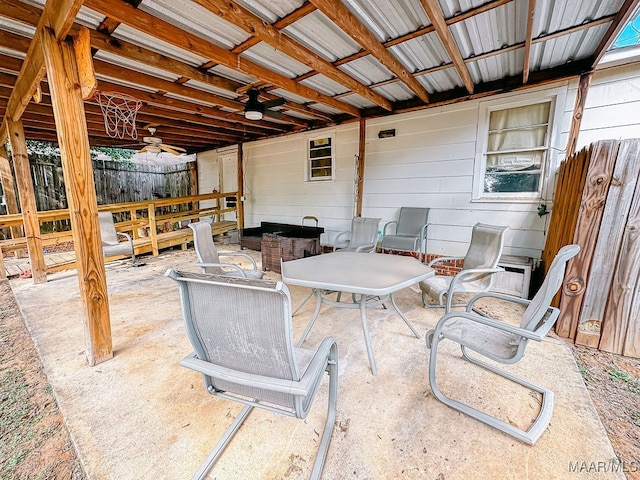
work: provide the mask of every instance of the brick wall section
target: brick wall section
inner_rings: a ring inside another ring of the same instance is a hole
[[[449,261],[442,263],[440,263],[435,266],[436,274],[441,275],[453,276],[462,270],[463,264],[463,259],[459,260]],[[411,256],[417,259],[419,254],[416,252],[396,251],[392,250],[388,250],[384,253],[388,253],[407,256]],[[430,254],[426,254],[426,264],[437,258],[441,257],[443,255]],[[381,252],[379,247],[376,252]]]

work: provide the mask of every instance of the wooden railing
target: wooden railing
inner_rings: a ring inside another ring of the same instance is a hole
[[[136,254],[151,252],[155,257],[164,248],[181,245],[184,249],[192,238],[192,231],[181,222],[192,221],[204,217],[213,217],[212,234],[221,234],[238,227],[237,222],[223,220],[223,214],[237,212],[237,207],[222,208],[225,197],[237,197],[237,192],[227,192],[171,198],[163,198],[145,201],[103,205],[98,207],[98,211],[109,211],[121,218],[116,223],[116,231],[131,233]],[[69,211],[65,209],[38,212],[38,218],[42,232],[52,228],[42,228],[55,223],[69,220]],[[4,277],[4,266],[2,258],[2,252],[25,250],[27,245],[25,237],[0,240],[0,278]],[[73,240],[72,232],[68,230],[40,234],[44,248]],[[0,215],[0,228],[23,227],[23,214]],[[201,207],[201,202],[215,201],[215,206]]]

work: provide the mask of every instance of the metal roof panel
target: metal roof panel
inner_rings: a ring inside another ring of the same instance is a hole
[[[177,26],[186,31],[226,49],[231,49],[251,36],[240,28],[215,15],[205,8],[194,2],[183,0],[143,0],[138,8],[154,16]]]
[[[287,35],[327,60],[333,62],[358,52],[362,48],[344,32],[319,11],[315,11],[282,30],[287,34]]]
[[[124,40],[191,65],[197,67],[209,60],[177,47],[132,28],[124,24],[120,24],[113,33],[112,36]]]
[[[264,42],[261,42],[242,53],[241,56],[246,58],[257,64],[261,65],[271,70],[279,73],[289,78],[294,78],[309,72],[311,68],[276,49]]]

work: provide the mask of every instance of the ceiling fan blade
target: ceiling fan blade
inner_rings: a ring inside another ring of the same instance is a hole
[[[163,144],[175,150],[182,152],[186,152],[186,150],[184,148],[175,146],[173,145],[171,145]]]
[[[174,149],[175,147],[169,146],[164,144],[160,144],[159,147],[160,149],[164,151],[172,154],[177,156],[180,155],[180,154],[181,153]]]
[[[267,109],[275,107],[280,106],[286,103],[286,99],[282,98],[278,98],[276,99],[270,100],[263,102],[262,102],[265,108]]]
[[[277,119],[284,119],[284,115],[281,112],[277,111],[266,110],[264,113],[265,116],[268,116]]]
[[[148,151],[148,147],[150,146],[146,146],[139,150],[139,153],[143,153]]]

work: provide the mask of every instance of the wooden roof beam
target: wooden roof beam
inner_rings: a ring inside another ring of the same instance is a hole
[[[532,43],[532,33],[533,23],[535,15],[535,8],[536,0],[528,0],[527,27],[526,26],[525,46],[523,68],[523,83],[525,84],[528,82],[530,66],[530,58]]]
[[[412,90],[423,102],[428,103],[429,99],[428,93],[425,89],[396,57],[387,50],[382,44],[349,10],[343,3],[329,0],[310,0],[318,9],[340,28],[374,57],[378,60]]]
[[[467,91],[472,94],[474,90],[474,84],[469,71],[465,64],[459,49],[447,25],[440,7],[437,0],[421,0],[422,5],[435,28],[458,72],[461,77]]]
[[[235,3],[224,0],[193,0],[197,3],[219,17],[235,25],[294,59],[308,66],[317,72],[335,81],[384,109],[391,111],[393,106],[389,100],[356,80],[313,51],[297,42],[271,25],[265,23],[258,17],[246,9]]]
[[[640,0],[625,0],[625,1],[613,20],[609,28],[597,46],[591,61],[591,66],[593,70],[602,58],[620,32],[622,30],[640,2]]]
[[[268,83],[276,85],[295,94],[332,107],[355,117],[359,117],[361,111],[352,105],[342,102],[299,83],[220,47],[140,10],[135,9],[124,0],[85,0],[84,5],[89,8],[106,15],[112,16],[121,22],[139,30],[147,34],[183,49],[211,59],[227,67],[259,78]]]
[[[56,39],[60,40],[65,38],[69,31],[82,4],[82,0],[48,0],[36,28],[36,31],[30,44],[25,61],[24,61],[11,97],[8,103],[7,111],[0,127],[0,143],[4,145],[8,136],[6,120],[9,119],[15,122],[19,120],[20,116],[35,93],[38,84],[45,75],[44,57],[41,46],[43,31],[46,27],[52,28]]]

